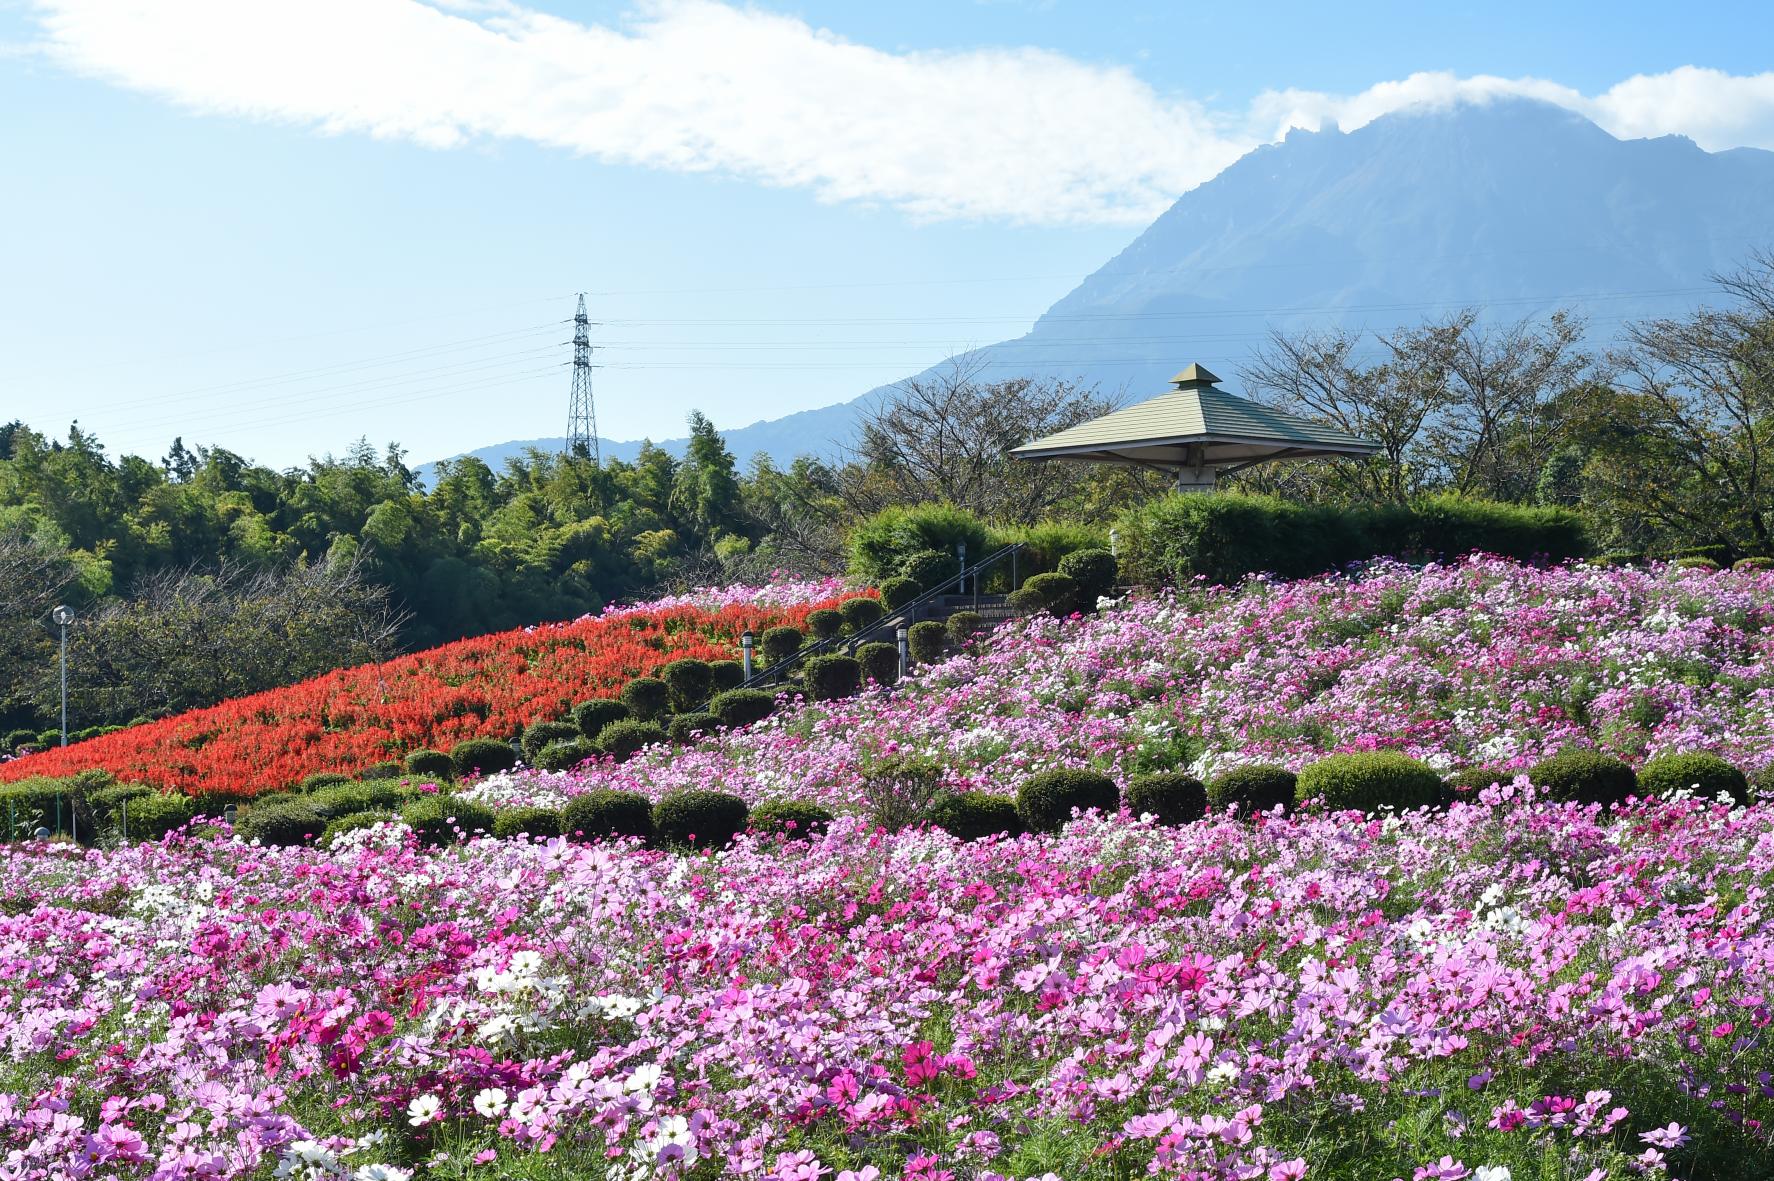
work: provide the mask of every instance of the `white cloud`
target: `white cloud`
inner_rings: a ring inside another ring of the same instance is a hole
[[[496,0],[35,0],[45,53],[67,69],[200,111],[453,147],[484,140],[519,139],[615,162],[682,171],[720,171],[775,185],[810,188],[825,200],[883,202],[919,219],[981,218],[1033,223],[1142,224],[1255,145],[1332,117],[1347,130],[1402,106],[1531,94],[1579,110],[1621,136],[1685,132],[1706,147],[1774,146],[1774,73],[1744,78],[1691,67],[1627,80],[1592,98],[1547,81],[1422,73],[1343,96],[1297,91],[1266,92],[1243,111],[1212,110],[1185,95],[1159,93],[1125,68],[1090,64],[1034,48],[893,54],[845,40],[794,18],[707,0],[656,0],[621,27],[577,23]]]

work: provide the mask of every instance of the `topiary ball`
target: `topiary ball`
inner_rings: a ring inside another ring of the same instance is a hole
[[[952,613],[947,620],[946,630],[949,642],[959,649],[965,645],[985,630],[984,617],[979,613],[968,609]]]
[[[525,728],[521,742],[526,762],[533,766],[539,765],[538,758],[543,749],[552,744],[581,738],[581,733],[576,723],[559,721],[538,721]]]
[[[1467,799],[1494,785],[1506,785],[1511,783],[1515,776],[1514,772],[1486,766],[1472,766],[1459,769],[1444,779],[1444,799],[1450,801]]]
[[[1136,816],[1151,814],[1163,825],[1180,826],[1202,818],[1206,814],[1207,800],[1205,785],[1198,779],[1182,772],[1161,772],[1137,776],[1129,782],[1123,796],[1129,812]]]
[[[1534,765],[1529,772],[1530,781],[1550,799],[1563,802],[1610,804],[1623,801],[1634,794],[1638,782],[1630,766],[1618,759],[1584,748],[1568,748]]]
[[[316,772],[305,776],[300,782],[299,789],[304,792],[311,792],[334,786],[351,782],[351,776],[337,772]]]
[[[776,697],[767,691],[755,689],[732,689],[717,695],[709,704],[709,710],[726,728],[740,728],[763,720],[775,711]]]
[[[923,593],[923,589],[916,580],[901,576],[884,579],[878,588],[883,605],[889,611],[896,611],[911,602]]]
[[[764,802],[749,812],[748,827],[759,834],[776,835],[791,839],[809,838],[822,834],[834,818],[832,813],[812,801],[793,799],[777,799]]]
[[[1080,588],[1076,580],[1064,574],[1055,572],[1034,575],[1027,580],[1021,589],[1039,596],[1046,609],[1057,616],[1067,616],[1080,609]]]
[[[316,810],[322,818],[329,819],[357,811],[395,809],[414,794],[399,781],[383,780],[349,784],[323,790],[305,798],[305,802]]]
[[[747,826],[748,810],[743,800],[728,793],[710,790],[692,789],[670,792],[655,804],[653,816],[655,835],[664,843],[673,847],[698,850],[724,847]]]
[[[857,596],[845,600],[839,605],[845,625],[853,635],[861,632],[880,620],[886,611],[879,600],[871,596]]]
[[[818,701],[835,701],[854,695],[860,688],[862,675],[860,663],[854,658],[841,655],[827,655],[814,658],[806,662],[804,674],[809,697]]]
[[[834,638],[841,634],[845,623],[844,616],[838,609],[822,608],[810,612],[806,618],[807,629],[816,640],[824,640]]]
[[[391,761],[384,761],[371,764],[361,769],[355,777],[360,781],[366,781],[386,779],[395,779],[401,776],[403,768],[399,762]]]
[[[309,801],[298,799],[250,803],[237,817],[234,830],[244,840],[257,842],[264,846],[293,847],[310,844],[322,836],[329,821]]]
[[[610,699],[592,699],[574,706],[573,718],[581,736],[595,740],[607,726],[630,717],[630,710],[621,701]]]
[[[596,741],[597,749],[612,756],[619,762],[625,761],[645,747],[667,743],[670,737],[663,728],[654,722],[627,719],[613,723],[605,728]]]
[[[953,581],[959,573],[960,568],[958,559],[954,554],[936,550],[919,550],[907,555],[902,561],[899,571],[900,575],[913,581],[920,587],[921,593],[935,590],[940,586]]]
[[[1060,769],[1036,774],[1023,782],[1018,791],[1016,809],[1024,824],[1033,832],[1056,832],[1072,818],[1073,810],[1095,809],[1107,814],[1117,812],[1120,804],[1119,792],[1114,780],[1100,773],[1086,770]]]
[[[1758,572],[1774,569],[1774,558],[1763,556],[1752,556],[1740,559],[1733,564],[1732,569],[1736,571],[1751,572]]]
[[[671,695],[669,687],[663,680],[652,677],[636,677],[623,686],[619,697],[634,718],[646,721],[652,720],[669,711]]]
[[[892,685],[898,680],[900,672],[898,650],[896,644],[884,642],[871,642],[861,646],[856,655],[864,678],[880,685]]]
[[[799,629],[789,626],[777,626],[766,629],[760,639],[760,646],[766,666],[776,665],[801,649],[805,637]]]
[[[459,796],[423,795],[410,800],[401,811],[402,818],[413,830],[422,846],[438,848],[458,843],[477,834],[490,833],[496,820],[494,811],[486,806]]]
[[[1297,777],[1280,766],[1256,764],[1235,768],[1213,779],[1207,786],[1207,798],[1210,808],[1217,812],[1236,804],[1243,815],[1271,810],[1278,805],[1286,809],[1292,809],[1296,795]]]
[[[1011,799],[980,791],[969,791],[940,796],[929,808],[925,818],[932,824],[963,840],[976,840],[999,834],[1016,835],[1023,831],[1023,825],[1016,803]]]
[[[719,723],[711,713],[697,711],[681,714],[672,718],[667,728],[668,736],[673,743],[688,744],[695,742],[699,737],[716,729]]]
[[[1405,809],[1433,806],[1441,801],[1445,789],[1442,777],[1426,764],[1397,751],[1373,751],[1333,754],[1311,763],[1297,775],[1295,798],[1299,804],[1314,798],[1332,810],[1353,810],[1372,812],[1383,806]]]
[[[591,759],[597,758],[604,752],[597,742],[580,736],[550,742],[539,751],[534,761],[536,768],[549,771],[563,771],[570,770]]]
[[[646,797],[634,792],[600,789],[574,796],[568,799],[561,811],[560,826],[562,834],[576,841],[593,841],[637,837],[648,840],[653,834],[653,807]]]
[[[471,775],[490,775],[509,770],[515,766],[518,758],[517,753],[510,744],[492,739],[470,739],[456,744],[451,748],[450,756],[457,777],[465,777]]]
[[[1750,786],[1745,774],[1729,762],[1711,753],[1695,752],[1691,753],[1660,755],[1649,760],[1638,770],[1637,783],[1640,794],[1648,797],[1661,796],[1681,790],[1690,790],[1711,800],[1723,792],[1739,803],[1747,802]]]
[[[1084,609],[1093,611],[1098,600],[1111,594],[1119,577],[1118,562],[1109,550],[1098,548],[1087,548],[1078,550],[1064,556],[1057,565],[1057,572],[1073,579],[1078,587],[1079,604]]]
[[[661,677],[668,687],[673,707],[681,713],[699,709],[711,695],[712,673],[708,662],[693,658],[681,658],[667,663],[661,670]]]
[[[429,749],[421,749],[408,754],[403,762],[407,773],[415,777],[448,781],[454,774],[454,764],[449,755],[440,751]]]
[[[739,660],[724,660],[710,662],[711,686],[711,694],[717,694],[740,687],[745,680],[743,665]]]
[[[920,665],[935,663],[943,658],[946,646],[946,630],[943,623],[933,620],[927,620],[913,624],[908,631],[908,650],[913,663]]]
[[[1048,609],[1047,601],[1041,592],[1024,587],[1011,592],[1006,597],[1006,605],[1019,617],[1028,617],[1045,613]]]
[[[494,836],[503,839],[524,835],[539,839],[552,839],[562,835],[562,812],[539,806],[522,806],[496,810],[492,831]]]

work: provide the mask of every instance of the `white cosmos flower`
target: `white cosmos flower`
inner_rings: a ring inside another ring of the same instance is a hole
[[[420,1095],[411,1100],[407,1108],[408,1122],[415,1127],[420,1127],[437,1120],[441,1107],[441,1101],[436,1095]]]
[[[508,1095],[503,1089],[494,1087],[481,1090],[476,1096],[473,1102],[476,1112],[485,1118],[491,1119],[499,1117],[506,1110]]]
[[[352,1181],[410,1181],[411,1171],[396,1166],[385,1164],[366,1164],[356,1169],[351,1175]]]
[[[1474,1181],[1511,1181],[1511,1170],[1506,1166],[1479,1166],[1474,1173]]]
[[[643,1063],[634,1070],[624,1084],[624,1089],[629,1092],[644,1092],[649,1093],[655,1089],[659,1082],[662,1074],[661,1068],[655,1063]]]

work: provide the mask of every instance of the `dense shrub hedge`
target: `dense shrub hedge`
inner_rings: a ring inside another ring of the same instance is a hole
[[[679,712],[688,712],[701,708],[712,694],[712,671],[708,662],[694,658],[680,658],[664,665],[659,675],[668,687],[673,708]]]
[[[826,655],[809,659],[803,668],[809,698],[820,701],[834,701],[854,695],[861,686],[862,670],[859,662],[854,658],[842,655]]]
[[[115,782],[106,772],[87,772],[71,777],[51,777],[37,776],[0,786],[0,825],[10,826],[9,836],[14,839],[32,836],[40,826],[52,835],[75,835],[84,843],[97,836],[97,821],[87,797],[89,791],[96,791]]]
[[[671,702],[671,690],[664,680],[653,677],[636,677],[626,682],[620,693],[620,700],[627,708],[631,716],[642,721],[651,721],[668,712]]]
[[[1267,812],[1278,805],[1291,810],[1296,798],[1297,780],[1294,774],[1282,767],[1265,764],[1253,764],[1232,769],[1216,777],[1207,784],[1207,802],[1216,813],[1236,803],[1241,815],[1248,816],[1255,812]]]
[[[833,638],[842,633],[845,621],[841,611],[831,608],[823,608],[809,613],[806,620],[808,630],[817,641]]]
[[[749,811],[748,826],[751,830],[762,834],[779,835],[793,839],[812,837],[822,834],[834,818],[832,813],[812,801],[796,799],[776,799],[764,802]]]
[[[324,847],[330,847],[345,835],[395,820],[395,813],[384,811],[363,811],[351,813],[328,820],[320,834],[318,843]]]
[[[457,776],[461,777],[473,774],[489,775],[509,770],[515,766],[518,758],[517,753],[509,743],[483,738],[466,740],[455,744],[450,750],[450,758]]]
[[[800,630],[791,626],[779,626],[766,629],[760,639],[760,647],[766,666],[777,664],[791,656],[801,648],[805,638]]]
[[[484,805],[454,795],[423,795],[408,801],[401,811],[402,819],[412,828],[421,845],[432,848],[443,847],[477,835],[491,832],[496,819],[494,811]]]
[[[1566,802],[1610,804],[1623,801],[1635,793],[1637,785],[1636,775],[1626,763],[1596,751],[1582,748],[1569,748],[1534,765],[1529,772],[1530,781],[1551,799]]]
[[[1120,804],[1119,792],[1114,780],[1103,774],[1085,770],[1059,769],[1036,774],[1023,782],[1017,792],[1016,809],[1025,826],[1033,832],[1057,832],[1072,816],[1073,810],[1097,809],[1105,813],[1116,813]]]
[[[235,831],[243,840],[256,841],[266,846],[293,847],[313,843],[324,835],[331,818],[323,816],[309,801],[299,799],[256,802],[245,809],[237,816]]]
[[[977,558],[991,551],[991,530],[973,514],[949,503],[889,507],[852,527],[848,535],[851,571],[874,584],[897,573],[916,578],[927,589],[955,572],[954,559],[957,543],[966,543],[968,555]],[[945,557],[949,565],[936,579],[929,581],[905,567],[910,556],[931,550]]]
[[[775,696],[766,690],[735,688],[718,694],[709,704],[709,710],[724,727],[735,728],[753,724],[769,717],[775,708]]]
[[[421,749],[408,754],[404,761],[405,770],[410,775],[426,779],[449,780],[454,775],[454,764],[449,754],[437,750]]]
[[[1273,497],[1234,493],[1176,494],[1132,507],[1117,520],[1122,568],[1132,580],[1145,583],[1182,583],[1197,576],[1228,585],[1252,573],[1269,572],[1288,578],[1311,576],[1356,561],[1383,555],[1403,557],[1456,557],[1476,550],[1526,560],[1542,556],[1555,560],[1584,556],[1589,546],[1579,516],[1562,508],[1516,506],[1450,496],[1430,497],[1410,506],[1354,509],[1296,503]]]
[[[526,727],[521,743],[526,762],[533,766],[539,765],[538,760],[543,750],[553,744],[581,738],[580,730],[576,723],[559,721],[538,721]]]
[[[718,694],[741,686],[745,678],[743,664],[738,660],[722,660],[710,662],[711,686],[711,695]]]
[[[668,793],[654,806],[653,816],[654,832],[661,841],[669,846],[699,850],[724,847],[747,826],[748,810],[744,800],[728,793],[709,790],[681,790]]]
[[[394,779],[370,782],[353,783],[323,790],[303,798],[323,817],[330,818],[355,811],[397,808],[415,794],[409,787]]]
[[[930,664],[941,660],[944,656],[946,643],[946,629],[943,623],[933,620],[925,620],[912,625],[908,631],[908,648],[911,661],[918,665]]]
[[[1067,616],[1080,609],[1080,589],[1077,581],[1065,574],[1054,572],[1034,575],[1025,582],[1019,593],[1026,595],[1038,595],[1047,610],[1058,616]]]
[[[926,815],[929,823],[963,840],[975,840],[998,834],[1018,835],[1024,827],[1015,802],[1008,798],[980,791],[971,791],[942,795],[931,804]]]
[[[1511,783],[1515,776],[1514,772],[1483,766],[1474,766],[1459,769],[1445,778],[1445,798],[1449,800],[1468,799],[1491,786]]]
[[[948,641],[957,647],[962,647],[984,630],[985,624],[983,616],[978,612],[967,610],[955,611],[948,617],[946,628]]]
[[[403,769],[399,762],[391,761],[384,761],[367,765],[358,771],[355,778],[362,781],[396,778],[400,777]]]
[[[653,832],[653,807],[646,797],[634,792],[601,789],[570,797],[561,810],[561,832],[573,840],[592,841],[629,837],[650,838]]]
[[[1766,571],[1774,568],[1774,558],[1762,556],[1752,556],[1740,559],[1733,564],[1732,569],[1738,571],[1753,572]]]
[[[899,656],[897,644],[877,641],[864,644],[857,650],[857,657],[864,678],[881,685],[895,684],[899,676]]]
[[[610,699],[594,699],[578,704],[573,711],[574,721],[583,737],[595,740],[609,724],[630,718],[629,708],[620,701]]]
[[[303,777],[299,785],[300,790],[304,792],[311,792],[351,782],[352,777],[343,773],[333,772],[316,772]]]
[[[562,771],[571,769],[590,759],[595,758],[604,753],[603,749],[596,741],[580,736],[575,731],[575,736],[555,741],[542,748],[533,761],[533,765],[540,769],[550,771]]]
[[[1016,615],[1026,617],[1044,613],[1048,610],[1046,597],[1038,591],[1023,587],[1009,593],[1007,597],[1007,604]]]
[[[1134,777],[1129,782],[1124,793],[1124,800],[1130,813],[1136,816],[1151,814],[1162,824],[1176,826],[1189,823],[1202,818],[1206,814],[1207,800],[1205,785],[1196,777],[1180,772],[1157,772]]]
[[[1069,553],[1058,562],[1057,572],[1074,580],[1078,587],[1077,596],[1080,609],[1094,610],[1098,600],[1111,594],[1119,579],[1119,567],[1115,556],[1107,549],[1087,548]]]
[[[1713,798],[1725,792],[1737,803],[1747,803],[1749,784],[1743,772],[1722,758],[1709,753],[1664,754],[1648,760],[1637,773],[1637,783],[1641,795],[1660,796],[1673,791],[1692,789],[1700,796]]]
[[[562,835],[563,816],[561,812],[550,808],[534,806],[521,806],[496,810],[492,833],[503,840],[524,834],[539,839],[552,839]]]
[[[131,841],[152,841],[161,839],[168,833],[185,825],[195,817],[194,803],[186,797],[170,794],[155,794],[130,801],[128,811],[129,834]]]
[[[668,737],[673,743],[687,744],[695,741],[699,736],[714,731],[720,724],[713,714],[703,711],[693,711],[677,715],[672,718],[667,728]]]
[[[1446,791],[1442,777],[1426,764],[1397,751],[1370,751],[1329,755],[1306,766],[1297,776],[1295,801],[1317,800],[1332,810],[1356,810],[1371,812],[1383,806],[1406,809],[1437,805]]]
[[[632,718],[612,723],[603,730],[596,741],[597,747],[603,752],[612,756],[618,761],[625,761],[646,746],[669,742],[669,734],[656,723]]]

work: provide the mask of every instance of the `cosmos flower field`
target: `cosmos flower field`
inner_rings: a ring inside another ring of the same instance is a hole
[[[727,851],[692,856],[629,844],[487,839],[422,851],[397,824],[355,832],[330,849],[253,847],[210,829],[112,850],[40,841],[0,847],[0,1178],[130,1177],[943,1179],[1144,1177],[1477,1181],[1766,1177],[1773,1115],[1774,805],[1678,794],[1603,809],[1541,801],[1524,770],[1541,754],[1581,741],[1638,761],[1664,751],[1713,749],[1765,781],[1774,726],[1774,577],[1687,571],[1545,570],[1479,561],[1134,601],[1094,619],[1021,623],[895,689],[816,706],[790,703],[761,726],[570,773],[510,773],[468,789],[496,805],[554,801],[593,786],[718,786],[748,798],[817,797],[842,815],[812,840],[743,836]],[[1495,786],[1438,812],[1219,816],[1171,829],[1134,816],[1083,816],[1056,834],[964,842],[936,830],[873,830],[861,784],[874,761],[907,750],[940,758],[950,786],[1004,791],[1046,766],[1218,768],[1394,745],[1447,769],[1479,764],[1506,770]]]

